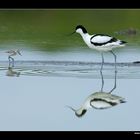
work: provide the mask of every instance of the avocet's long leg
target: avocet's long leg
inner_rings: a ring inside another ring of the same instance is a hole
[[[115,77],[114,81],[115,79],[114,83],[114,87],[113,88],[109,93],[113,93],[111,92],[116,89],[116,83],[117,73],[116,60],[117,57],[116,56],[113,52],[114,51],[109,51],[113,54],[115,61]]]
[[[103,91],[104,84],[103,73],[102,73],[104,61],[103,53],[101,53],[102,58],[102,62],[100,70],[101,77],[102,79],[101,92]]]

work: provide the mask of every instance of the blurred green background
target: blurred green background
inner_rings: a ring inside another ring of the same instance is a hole
[[[5,48],[8,43],[8,47],[16,46],[16,45],[20,47],[24,44],[25,47],[29,47],[36,48],[40,50],[52,51],[63,50],[69,48],[75,47],[76,45],[80,48],[84,43],[79,35],[76,35],[68,37],[67,35],[75,30],[75,27],[80,24],[85,26],[89,33],[93,34],[96,33],[103,33],[107,34],[112,35],[121,39],[125,39],[128,42],[135,42],[139,43],[139,35],[132,38],[118,34],[114,34],[115,32],[131,28],[138,29],[140,28],[140,10],[106,10],[101,9],[99,10],[91,9],[86,10],[86,9],[81,10],[81,9],[76,10],[74,9],[69,10],[65,9],[66,10],[56,9],[47,9],[45,10],[0,10],[0,48],[5,46]]]

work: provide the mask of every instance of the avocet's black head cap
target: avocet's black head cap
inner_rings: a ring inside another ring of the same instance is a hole
[[[75,114],[77,117],[81,117],[88,111],[85,109],[83,109],[81,113],[79,115],[76,111]]]
[[[84,26],[80,25],[78,25],[75,30],[80,29],[84,32],[82,33],[87,33],[87,31]]]

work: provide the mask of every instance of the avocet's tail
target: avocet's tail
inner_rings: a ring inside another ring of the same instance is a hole
[[[118,40],[119,45],[120,47],[124,47],[127,42],[126,41]]]
[[[128,42],[120,40],[120,44],[126,44]]]

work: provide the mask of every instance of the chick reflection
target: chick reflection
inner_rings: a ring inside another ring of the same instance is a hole
[[[101,109],[105,109],[110,108],[117,105],[121,103],[125,103],[126,102],[125,99],[119,96],[111,94],[116,88],[116,77],[117,73],[115,68],[115,70],[114,85],[112,89],[108,92],[104,92],[103,89],[104,85],[104,81],[102,72],[100,73],[101,75],[102,80],[101,89],[99,92],[96,92],[88,96],[86,100],[84,102],[78,110],[77,108],[77,110],[71,107],[72,106],[66,106],[69,108],[74,111],[76,116],[79,117],[85,116],[84,115],[87,111],[90,108]]]
[[[8,69],[6,73],[6,76],[17,77],[21,76],[20,75],[20,72],[14,71],[12,67],[8,67]]]

